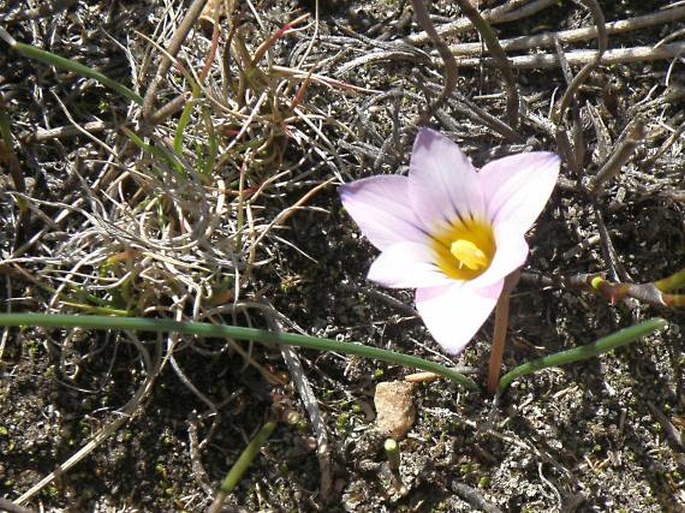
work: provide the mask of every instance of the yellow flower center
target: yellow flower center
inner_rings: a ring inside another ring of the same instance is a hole
[[[459,266],[460,270],[464,266],[472,270],[481,270],[489,264],[488,258],[484,252],[475,244],[472,241],[464,239],[458,239],[451,244],[450,251],[455,258],[459,261]]]
[[[436,257],[436,263],[443,273],[451,278],[459,280],[470,280],[480,275],[490,266],[496,250],[496,246],[492,229],[489,223],[471,219],[464,221],[457,219],[451,225],[432,236],[432,248]]]

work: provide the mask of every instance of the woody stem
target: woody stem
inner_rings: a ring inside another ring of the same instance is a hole
[[[487,386],[488,392],[492,394],[496,393],[500,375],[508,325],[510,296],[513,289],[518,282],[520,277],[520,270],[516,270],[507,277],[495,309],[495,325],[492,345],[489,362],[488,381]]]

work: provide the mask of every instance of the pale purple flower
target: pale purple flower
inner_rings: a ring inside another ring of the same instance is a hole
[[[375,176],[343,185],[339,190],[344,207],[360,227],[362,233],[382,252],[369,269],[368,278],[385,286],[395,288],[416,288],[416,307],[431,334],[448,353],[457,354],[463,349],[492,311],[502,290],[505,277],[525,263],[529,249],[523,236],[544,208],[557,180],[560,162],[556,154],[548,152],[532,152],[509,156],[489,163],[478,172],[457,145],[436,131],[424,128],[419,131],[414,144],[408,176],[392,175]]]

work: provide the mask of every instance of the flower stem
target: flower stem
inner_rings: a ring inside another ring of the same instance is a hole
[[[511,292],[520,279],[520,270],[516,270],[508,276],[505,280],[504,286],[497,303],[495,313],[495,325],[489,363],[488,381],[487,388],[489,393],[494,394],[497,389],[505,345],[508,325],[510,296]]]

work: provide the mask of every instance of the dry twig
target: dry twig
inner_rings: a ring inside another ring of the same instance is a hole
[[[617,175],[623,166],[627,163],[634,153],[636,148],[646,135],[645,126],[644,122],[638,118],[628,127],[626,137],[616,145],[610,157],[599,170],[588,186],[591,193],[598,194],[603,188],[605,183]]]
[[[420,126],[425,125],[450,96],[456,86],[458,73],[455,59],[453,54],[449,50],[445,42],[436,30],[431,20],[423,0],[412,0],[412,4],[419,23],[429,36],[436,48],[442,60],[445,68],[445,79],[442,91],[435,101],[429,105],[426,109],[419,117],[415,125]]]
[[[641,46],[627,48],[612,49],[605,51],[600,61],[601,65],[609,65],[658,60],[669,60],[681,56],[685,50],[685,43],[673,43],[657,47]],[[558,55],[545,53],[532,55],[509,57],[509,61],[515,69],[536,69],[557,68],[560,61]],[[597,54],[597,50],[575,50],[563,53],[569,65],[575,66],[584,65],[594,61]],[[497,65],[492,58],[469,58],[456,61],[459,67],[478,67],[483,65],[492,66]],[[434,59],[433,64],[440,64],[440,60]]]
[[[457,0],[463,12],[469,19],[477,29],[479,33],[484,40],[495,62],[503,77],[507,96],[507,113],[509,121],[512,127],[516,128],[519,123],[519,95],[515,77],[511,66],[508,61],[507,57],[495,33],[490,25],[472,4],[470,0]]]
[[[594,26],[548,33],[520,36],[513,38],[500,40],[501,47],[506,52],[529,50],[537,48],[551,47],[555,46],[555,40],[563,44],[583,42],[598,37],[598,26]],[[605,25],[607,35],[620,34],[680,20],[685,18],[685,5],[636,17],[608,22]],[[478,42],[472,43],[461,43],[450,45],[450,51],[457,56],[470,56],[483,55],[484,48],[482,44]]]
[[[324,500],[328,500],[332,491],[333,479],[330,445],[327,428],[312,387],[304,372],[301,362],[294,348],[283,345],[279,348],[289,371],[308,414],[316,439],[320,473],[320,490]],[[273,331],[282,331],[283,327],[279,320],[279,316],[271,314],[268,318]],[[272,306],[271,311],[275,312]]]
[[[482,16],[488,23],[493,24],[509,22],[524,18],[536,13],[554,4],[556,0],[534,0],[530,2],[527,0],[511,0],[498,7],[483,12]],[[436,29],[439,36],[451,36],[472,30],[475,27],[469,19],[464,17],[452,22],[441,26]],[[425,32],[404,37],[404,42],[414,45],[424,44],[430,41],[431,37]]]
[[[608,39],[604,15],[599,5],[596,0],[578,0],[582,3],[590,10],[595,21],[597,32],[598,48],[593,60],[584,65],[568,86],[559,104],[552,117],[555,122],[560,123],[563,119],[567,109],[571,101],[592,70],[596,68],[600,63],[603,55],[608,47]]]
[[[161,56],[160,62],[157,71],[148,88],[144,97],[142,113],[144,119],[149,119],[151,114],[157,90],[164,78],[172,62],[172,60],[177,54],[191,29],[197,21],[204,7],[207,0],[194,0],[173,36],[166,49],[166,53]]]

